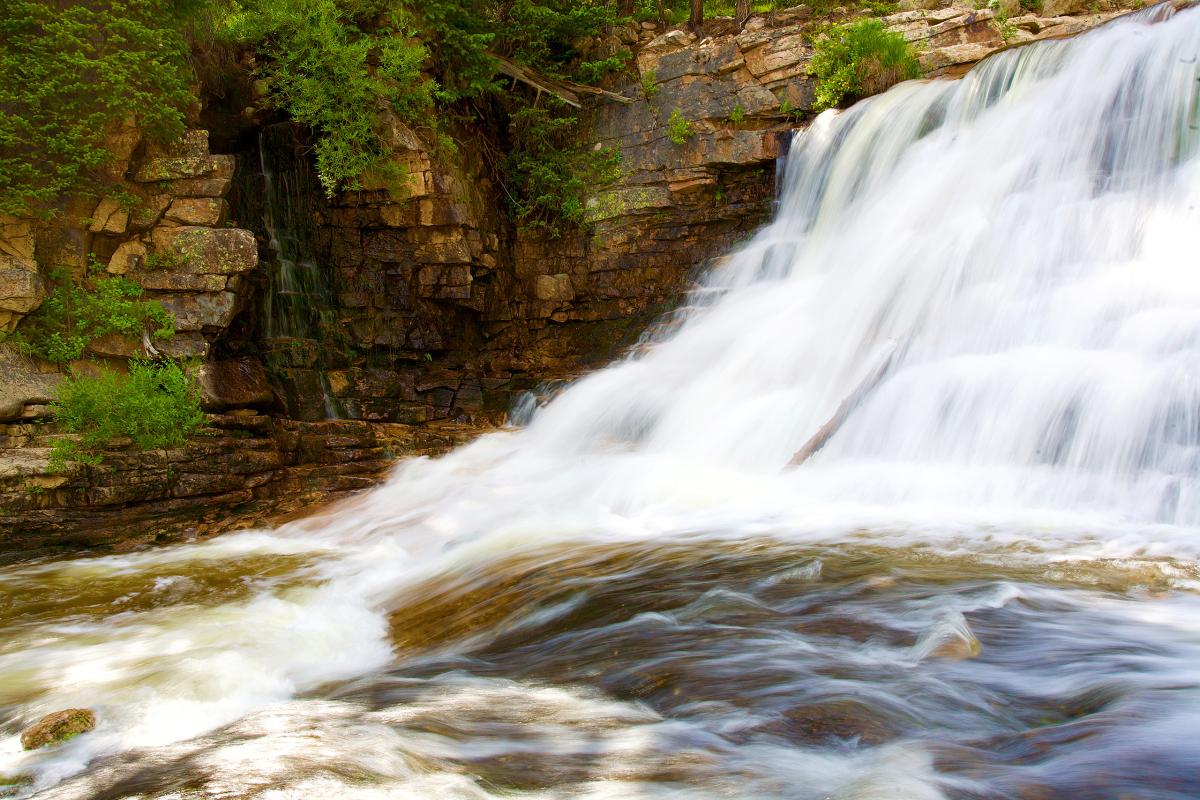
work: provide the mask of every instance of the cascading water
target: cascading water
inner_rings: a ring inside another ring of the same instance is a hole
[[[142,554],[37,564],[0,571],[0,698],[9,732],[49,710],[84,705],[98,710],[100,728],[55,750],[20,754],[15,736],[0,740],[0,774],[30,776],[44,798],[858,798],[1193,798],[1200,795],[1200,484],[1200,299],[1199,12],[1156,7],[1073,41],[1028,46],[991,58],[958,82],[910,83],[813,124],[794,144],[778,219],[706,278],[703,305],[688,309],[653,346],[566,389],[521,430],[491,435],[438,461],[410,461],[379,491],[287,528]],[[796,467],[788,462],[841,407],[847,413],[822,447]]]
[[[259,155],[263,186],[262,225],[269,239],[269,285],[263,301],[262,325],[269,365],[289,386],[288,411],[297,418],[340,418],[345,416],[337,398],[333,395],[325,371],[325,343],[336,329],[334,292],[327,268],[320,261],[315,241],[314,202],[321,190],[291,124],[278,124],[264,128],[259,137]],[[311,402],[311,396],[320,394],[320,405]]]

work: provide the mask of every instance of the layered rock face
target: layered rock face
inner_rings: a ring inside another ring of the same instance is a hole
[[[193,130],[173,149],[148,149],[131,127],[113,133],[112,198],[72,204],[53,227],[0,217],[0,330],[10,330],[43,300],[48,269],[83,271],[91,263],[135,281],[174,315],[176,339],[153,345],[166,355],[204,360],[199,376],[211,430],[183,449],[143,453],[117,445],[101,464],[56,477],[45,473],[50,435],[46,406],[61,373],[0,348],[0,550],[34,551],[52,544],[110,546],[205,532],[272,516],[286,497],[334,496],[377,480],[396,456],[444,449],[474,430],[498,423],[516,393],[611,360],[680,297],[693,270],[747,236],[773,212],[776,160],[812,105],[810,11],[802,6],[734,26],[730,19],[711,20],[701,35],[644,24],[618,29],[597,47],[633,49],[632,67],[606,85],[614,97],[589,97],[582,112],[581,146],[619,150],[623,177],[589,197],[587,228],[559,236],[513,227],[494,170],[495,146],[480,130],[455,128],[456,149],[434,148],[393,119],[380,119],[395,167],[389,180],[367,176],[362,189],[325,201],[310,170],[304,134],[285,124],[242,143],[240,154],[213,155],[205,130]],[[929,76],[952,75],[995,50],[1034,39],[1073,34],[1115,16],[1113,7],[1085,14],[1073,0],[1046,2],[1043,16],[1026,13],[1012,0],[984,9],[911,0],[913,7],[881,19],[912,41]],[[114,359],[143,354],[146,343],[109,337],[91,344],[92,357]]]

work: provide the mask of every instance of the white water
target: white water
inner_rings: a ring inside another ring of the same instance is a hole
[[[380,668],[392,657],[383,614],[410,585],[427,577],[483,569],[496,557],[564,542],[767,536],[812,543],[865,543],[1040,560],[1178,558],[1181,585],[1200,549],[1200,115],[1197,110],[1200,13],[1151,11],[1071,41],[1025,47],[988,60],[959,82],[911,82],[841,114],[823,114],[793,145],[777,220],[707,277],[693,309],[646,352],[581,380],[537,413],[526,429],[492,435],[441,460],[409,462],[384,487],[349,505],[271,535],[237,536],[190,548],[9,571],[2,580],[14,591],[51,573],[168,575],[192,562],[262,553],[310,553],[300,586],[257,585],[250,597],[213,607],[192,597],[182,606],[25,626],[0,645],[0,685],[30,696],[26,717],[81,703],[99,708],[102,728],[52,753],[20,754],[15,736],[0,743],[0,774],[31,773],[46,787],[100,755],[184,740],[328,682]],[[811,796],[883,797],[898,775],[911,782],[906,797],[937,797],[925,755],[902,747],[864,756],[762,755],[772,768],[825,776]],[[891,347],[897,352],[887,374],[816,457],[794,469],[787,462]],[[390,796],[485,796],[456,777],[423,775]],[[1192,641],[1198,636],[1188,603],[1159,607],[1154,624]],[[923,643],[965,624],[957,607],[929,623]],[[617,784],[598,783],[580,797],[631,796]],[[576,697],[614,718],[643,712]],[[750,782],[728,796],[768,797],[766,785]],[[311,700],[278,707],[303,719]],[[610,742],[615,759],[637,743]],[[892,765],[878,776],[862,760]]]

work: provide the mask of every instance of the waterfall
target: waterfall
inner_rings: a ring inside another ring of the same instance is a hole
[[[262,307],[261,322],[269,366],[285,387],[290,415],[304,419],[345,417],[340,402],[333,396],[325,370],[330,354],[326,344],[338,336],[335,314],[337,303],[328,266],[320,259],[314,216],[321,190],[292,124],[283,123],[265,127],[259,135],[259,154],[263,188],[262,207],[262,227],[268,238],[270,257],[267,263],[269,282]]]
[[[648,348],[579,382],[537,413],[523,431],[489,439],[433,465],[418,462],[358,508],[332,522],[326,533],[350,538],[422,524],[457,542],[502,530],[653,530],[744,529],[751,519],[809,528],[837,518],[841,529],[887,524],[957,531],[961,523],[1006,527],[1018,541],[1033,527],[1092,532],[1159,525],[1166,537],[1200,524],[1200,235],[1197,89],[1198,13],[1156,6],[1080,38],[1013,49],[991,57],[959,81],[912,81],[843,112],[827,112],[798,134],[789,154],[778,216],[755,239],[708,274],[699,293],[717,300],[692,307]],[[886,372],[857,403],[819,453],[795,469],[788,462],[894,349]]]
[[[0,775],[30,775],[41,798],[208,797],[480,798],[709,800],[1138,796],[1177,800],[1200,795],[1200,717],[1200,603],[1195,592],[1200,546],[1200,72],[1200,11],[1154,7],[1070,41],[1040,43],[996,54],[958,81],[908,82],[841,113],[826,112],[794,138],[776,220],[706,275],[691,304],[627,358],[568,386],[516,428],[488,435],[442,458],[409,460],[380,488],[278,531],[237,534],[177,548],[0,569],[0,709],[23,722],[64,707],[96,707],[101,727],[57,749],[21,753],[15,735],[0,738]]]

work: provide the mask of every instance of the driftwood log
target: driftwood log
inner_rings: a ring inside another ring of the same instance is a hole
[[[894,340],[881,355],[877,365],[840,403],[830,418],[792,457],[787,466],[799,466],[818,452],[839,429],[852,412],[882,380],[895,360],[898,350]]]

